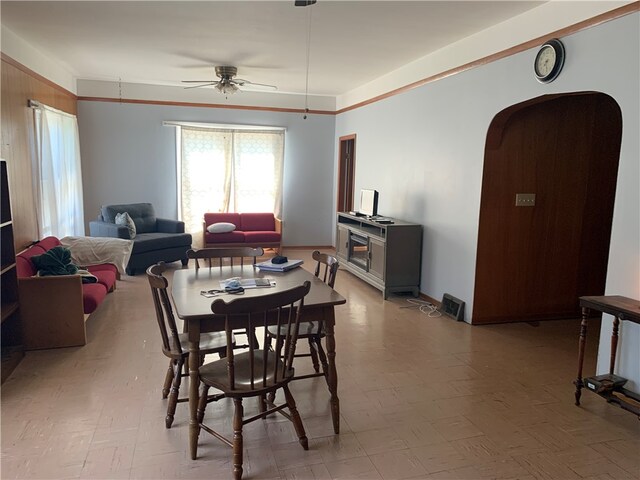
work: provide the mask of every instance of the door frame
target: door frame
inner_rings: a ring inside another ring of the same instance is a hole
[[[338,164],[337,195],[336,212],[352,211],[354,206],[355,171],[356,149],[356,134],[352,134],[339,137],[338,153]]]

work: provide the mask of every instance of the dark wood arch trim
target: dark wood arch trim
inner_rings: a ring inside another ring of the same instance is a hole
[[[485,147],[487,150],[499,148],[502,141],[502,137],[505,127],[511,119],[513,115],[531,106],[547,102],[552,102],[561,97],[598,94],[605,95],[594,91],[585,91],[583,92],[576,92],[564,93],[548,94],[533,98],[508,107],[503,110],[494,116],[487,133],[486,143]]]
[[[475,288],[472,324],[513,322],[578,317],[578,296],[604,294],[622,131],[622,115],[618,103],[610,96],[600,92],[572,92],[574,93],[541,96],[506,108],[497,114],[488,129],[483,174],[479,222]],[[535,206],[516,207],[515,198],[518,193],[536,194]]]

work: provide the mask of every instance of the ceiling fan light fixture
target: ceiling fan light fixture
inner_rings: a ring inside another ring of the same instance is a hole
[[[235,94],[234,93],[240,89],[234,84],[229,82],[221,81],[219,83],[215,85],[215,89],[219,92],[225,95]]]
[[[237,67],[231,66],[215,66],[215,72],[219,80],[183,80],[183,83],[198,83],[201,85],[188,86],[184,88],[191,88],[208,87],[213,86],[218,92],[227,96],[233,94],[238,91],[242,92],[242,87],[248,86],[260,88],[277,90],[276,86],[267,84],[257,83],[242,79],[235,79],[237,72]]]

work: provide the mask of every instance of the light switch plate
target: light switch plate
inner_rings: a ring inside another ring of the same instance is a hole
[[[516,198],[515,205],[518,206],[535,206],[535,194],[529,193],[518,193],[517,195],[516,193]]]

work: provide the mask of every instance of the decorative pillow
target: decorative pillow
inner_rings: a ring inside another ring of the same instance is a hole
[[[208,226],[206,230],[210,233],[228,233],[233,231],[237,228],[233,223],[223,222],[219,222]]]
[[[116,214],[115,219],[115,224],[120,225],[126,226],[128,228],[129,232],[130,239],[134,239],[136,235],[136,228],[135,224],[133,220],[127,212],[125,212]]]

